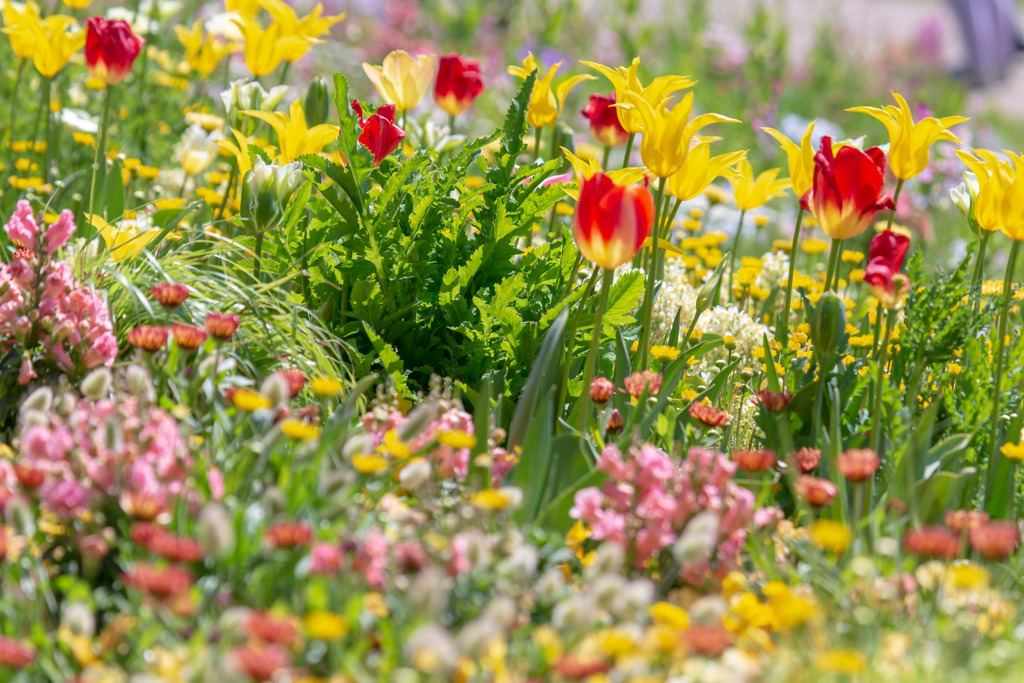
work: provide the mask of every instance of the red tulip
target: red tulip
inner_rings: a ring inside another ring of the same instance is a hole
[[[651,194],[643,185],[620,186],[614,183],[611,178],[599,171],[591,178],[584,180],[579,196],[574,223],[574,234],[576,242],[585,257],[600,267],[610,270],[631,260],[640,249],[644,241],[650,234],[654,219],[654,203]]]
[[[896,309],[909,286],[909,280],[899,272],[909,247],[909,237],[887,230],[878,234],[872,239],[869,249],[869,260],[862,280],[870,286],[875,297],[888,309]]]
[[[108,85],[120,83],[130,71],[146,40],[133,33],[128,23],[122,20],[110,20],[100,17],[93,17],[87,20],[87,35],[85,49],[85,57],[91,75],[101,79]]]
[[[590,129],[593,136],[602,144],[608,147],[614,147],[625,143],[628,138],[628,134],[619,122],[618,111],[614,106],[616,102],[615,93],[609,95],[592,95],[588,104],[582,111],[582,115],[590,121]]]
[[[480,71],[479,63],[453,53],[439,57],[439,70],[436,78],[434,96],[440,107],[451,116],[456,116],[466,111],[472,104],[474,100],[484,89],[484,84]]]
[[[801,200],[802,207],[814,216],[825,233],[833,239],[845,239],[859,235],[869,226],[877,210],[894,208],[893,200],[883,193],[886,160],[884,152],[876,147],[863,151],[848,145],[842,147],[833,155],[831,137],[824,136],[815,158],[815,168],[812,188]]]
[[[374,114],[367,119],[363,117],[362,105],[357,100],[353,100],[351,106],[359,117],[359,125],[363,129],[358,141],[374,154],[374,165],[379,165],[383,159],[393,152],[401,143],[407,133],[395,124],[396,105],[390,104],[379,107]]]

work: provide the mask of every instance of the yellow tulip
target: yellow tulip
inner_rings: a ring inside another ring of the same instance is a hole
[[[895,176],[905,181],[917,176],[927,167],[929,160],[929,147],[941,139],[959,144],[958,138],[947,129],[970,119],[960,116],[953,116],[941,118],[927,117],[915,124],[909,105],[901,95],[893,91],[892,94],[899,106],[887,105],[883,108],[868,107],[864,106],[847,109],[847,111],[868,114],[883,123],[888,131],[890,138],[889,163]]]
[[[562,152],[572,167],[576,181],[576,185],[565,189],[567,195],[575,200],[579,199],[579,191],[583,181],[591,178],[602,170],[599,160],[595,157],[589,156],[585,159],[578,157],[569,150],[562,147]],[[641,167],[629,167],[605,172],[605,173],[616,185],[629,186],[645,178],[645,170]]]
[[[812,138],[815,121],[811,120],[799,146],[779,131],[772,128],[761,128],[779,142],[787,156],[788,166],[792,188],[798,198],[802,198],[812,187],[815,164],[814,159],[816,152],[812,143]]]
[[[218,144],[221,152],[231,154],[235,159],[239,170],[238,177],[244,177],[247,172],[252,168],[251,160],[248,151],[250,142],[242,133],[237,130],[232,128],[230,131],[235,139],[234,143],[225,138],[219,139]]]
[[[975,175],[978,183],[978,192],[973,204],[975,220],[980,228],[992,232],[1000,229],[1003,219],[1002,196],[998,187],[998,181],[992,181],[996,176],[1002,174],[1011,174],[1015,172],[1009,161],[999,158],[996,153],[986,149],[974,149],[973,151],[980,159],[965,151],[959,150],[955,153]]]
[[[531,94],[527,116],[527,124],[539,128],[552,124],[557,121],[564,107],[565,100],[570,90],[583,81],[594,80],[592,75],[579,75],[563,80],[552,93],[552,87],[555,74],[563,63],[559,62],[550,67],[546,75],[541,79],[538,62],[530,52],[522,62],[522,67],[509,66],[506,71],[511,75],[524,79],[533,71],[537,71],[537,77]]]
[[[654,79],[649,86],[644,87],[638,77],[639,57],[635,57],[629,68],[620,66],[616,69],[593,62],[586,61],[582,63],[602,73],[612,84],[615,90],[617,102],[624,102],[626,98],[625,93],[629,91],[634,92],[648,102],[655,109],[666,97],[679,90],[691,87],[697,83],[685,76],[663,76]],[[619,122],[628,133],[635,134],[643,131],[643,120],[638,111],[617,107]]]
[[[185,59],[191,69],[197,72],[205,78],[215,71],[222,58],[233,50],[231,45],[211,36],[204,35],[202,20],[196,20],[191,30],[181,25],[175,25],[174,30],[179,41],[186,49]]]
[[[269,74],[288,56],[298,51],[308,49],[309,39],[287,33],[284,26],[279,22],[273,22],[265,29],[251,16],[239,13],[231,19],[243,35],[246,64],[252,74],[257,77]]]
[[[365,73],[383,99],[388,103],[395,104],[398,110],[405,111],[413,109],[420,101],[433,84],[436,55],[419,55],[415,58],[402,50],[391,51],[384,59],[381,67],[363,62],[362,66]]]
[[[781,196],[792,186],[789,179],[776,179],[781,169],[773,168],[755,176],[749,162],[745,158],[738,163],[737,169],[738,173],[730,179],[733,189],[735,202],[738,208],[744,211],[755,209],[763,205],[773,198]]]
[[[63,0],[63,3],[70,8],[78,10],[88,8],[92,4],[93,0]]]
[[[346,17],[345,13],[334,16],[321,17],[323,10],[322,4],[318,3],[310,14],[300,19],[292,8],[281,0],[258,0],[259,6],[267,10],[277,23],[281,23],[285,35],[297,36],[308,40],[302,49],[293,48],[288,51],[284,57],[285,61],[294,62],[304,56],[312,44],[320,42],[319,37],[327,33],[333,25],[340,22]]]
[[[701,128],[714,123],[740,121],[715,113],[702,114],[690,120],[694,97],[692,92],[687,94],[673,108],[669,107],[670,99],[664,99],[654,107],[641,95],[633,91],[624,91],[624,102],[616,106],[638,111],[642,122],[641,158],[650,171],[660,178],[668,178],[678,172],[682,167],[694,136]]]
[[[275,162],[285,164],[295,161],[300,155],[319,153],[329,143],[337,138],[340,131],[338,126],[327,124],[321,124],[308,129],[301,101],[297,99],[291,105],[289,115],[276,112],[267,112],[248,110],[243,114],[265,121],[277,132],[279,151]]]
[[[4,0],[0,8],[5,27],[3,31],[8,37],[12,50],[16,56],[22,59],[31,59],[33,55],[36,45],[31,29],[32,25],[38,23],[40,18],[40,11],[35,2],[28,2],[19,8],[13,3]]]
[[[52,15],[43,20],[30,25],[33,39],[36,43],[32,58],[37,71],[46,78],[53,78],[64,68],[73,54],[85,46],[85,28],[72,29],[77,24],[74,18],[64,15]]]
[[[146,229],[141,228],[137,220],[121,220],[117,227],[108,223],[101,215],[86,214],[86,218],[99,233],[105,244],[111,258],[118,261],[135,257],[160,234],[162,230],[150,228]]]
[[[224,0],[224,3],[226,12],[233,12],[247,16],[254,17],[259,13],[260,7],[257,0]]]
[[[733,166],[746,158],[746,151],[733,152],[711,157],[709,143],[702,140],[688,151],[681,169],[670,177],[668,187],[670,193],[678,199],[685,201],[693,199],[703,193],[713,180],[719,177],[732,178],[737,174]]]

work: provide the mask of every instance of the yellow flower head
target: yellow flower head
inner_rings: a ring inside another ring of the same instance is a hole
[[[388,461],[384,456],[371,454],[357,454],[352,456],[352,466],[359,472],[363,474],[377,474],[388,468]]]
[[[856,107],[846,110],[870,115],[883,123],[888,131],[890,138],[889,162],[895,177],[905,180],[912,179],[924,171],[929,161],[929,149],[936,141],[943,140],[959,143],[959,139],[948,129],[969,119],[960,115],[941,118],[927,117],[915,123],[908,103],[901,95],[893,91],[892,95],[899,106],[887,105],[883,108],[865,107]]]
[[[86,35],[84,28],[76,28],[77,23],[74,18],[64,15],[52,15],[43,20],[30,24],[29,29],[36,46],[32,55],[33,62],[38,72],[46,78],[53,78],[64,68],[73,54],[84,47]]]
[[[625,101],[616,106],[638,111],[642,122],[641,158],[651,172],[661,178],[669,178],[681,169],[689,151],[693,137],[701,129],[710,124],[722,122],[738,122],[738,120],[714,113],[702,114],[690,120],[694,97],[692,93],[687,93],[678,104],[670,108],[670,99],[664,99],[654,107],[642,96],[632,91],[625,91]]]
[[[681,352],[678,348],[670,346],[658,345],[654,345],[650,351],[652,356],[663,363],[670,362],[678,358]]]
[[[63,3],[67,6],[72,9],[86,9],[92,4],[93,0],[63,0]]]
[[[272,401],[267,397],[254,391],[246,389],[240,389],[232,395],[232,403],[238,409],[247,412],[253,412],[268,409],[273,405]]]
[[[310,386],[315,395],[322,397],[337,396],[343,389],[343,385],[341,381],[335,378],[325,376],[321,376],[310,381]]]
[[[710,143],[701,140],[689,150],[680,169],[669,178],[669,191],[676,198],[685,201],[692,200],[704,192],[713,180],[719,177],[730,178],[737,174],[733,166],[746,158],[746,151],[733,152],[710,157]]]
[[[291,105],[288,115],[278,112],[267,112],[248,110],[242,113],[266,121],[277,132],[279,152],[276,159],[276,163],[283,164],[294,162],[301,154],[313,154],[321,152],[326,145],[337,138],[340,128],[334,125],[321,124],[308,129],[301,99],[296,99]]]
[[[328,611],[319,610],[308,613],[304,620],[304,630],[309,637],[318,640],[330,641],[340,639],[348,633],[349,629],[346,621],[342,616]]]
[[[120,221],[117,227],[109,224],[102,216],[87,214],[86,217],[94,228],[98,231],[105,244],[111,258],[118,261],[135,257],[159,235],[161,231],[140,223],[138,219],[127,219]]]
[[[1019,168],[1024,165],[1024,159],[1019,155],[1009,154],[1010,160],[1001,159],[991,150],[978,149],[972,150],[980,159],[960,150],[956,154],[976,174],[979,186],[978,194],[973,206],[976,221],[981,228],[990,231],[1000,230],[1014,241],[1024,240],[1024,179],[1019,172]]]
[[[578,200],[580,189],[583,181],[590,179],[598,172],[602,170],[599,162],[596,157],[590,156],[585,159],[577,156],[567,149],[563,147],[560,149],[572,167],[577,182],[574,187],[566,187],[566,194],[572,198]],[[617,185],[626,186],[636,183],[644,178],[645,172],[642,167],[628,167],[604,172]]]
[[[812,143],[812,138],[815,121],[811,120],[799,146],[779,131],[771,128],[761,128],[779,142],[787,156],[789,174],[792,188],[797,197],[803,197],[811,188],[813,184],[815,150]]]
[[[852,676],[863,672],[867,667],[867,659],[862,653],[851,650],[829,650],[819,654],[815,659],[815,665],[818,670],[824,673],[831,673]]]
[[[242,15],[253,16],[258,15],[260,7],[257,0],[224,0],[225,12],[234,12]]]
[[[297,36],[306,40],[305,44],[301,48],[293,47],[286,52],[284,57],[285,61],[294,62],[303,57],[313,44],[323,42],[318,39],[328,32],[331,27],[345,18],[345,13],[334,16],[321,17],[323,10],[323,5],[318,2],[310,14],[300,19],[292,8],[286,3],[281,0],[258,0],[259,6],[267,10],[277,23],[281,24],[284,35]]]
[[[250,15],[238,12],[232,18],[232,22],[237,26],[243,37],[246,64],[252,74],[257,77],[267,75],[279,66],[282,61],[298,52],[304,53],[309,47],[312,39],[288,33],[285,26],[280,22],[274,21],[265,29]]]
[[[1003,455],[1008,458],[1014,460],[1024,460],[1024,442],[1014,444],[1008,443],[1003,445],[1000,450]]]
[[[40,9],[36,3],[29,1],[20,7],[11,2],[4,0],[0,5],[0,9],[5,27],[2,31],[7,35],[13,52],[21,59],[32,59],[36,45],[31,27],[40,22]]]
[[[528,125],[540,128],[552,124],[557,121],[564,107],[565,100],[572,88],[583,81],[594,80],[595,77],[588,75],[577,75],[564,80],[552,91],[554,77],[562,63],[558,62],[550,67],[546,75],[541,78],[538,64],[531,51],[523,61],[522,66],[509,66],[506,71],[511,75],[524,79],[533,71],[537,71],[537,77],[531,94],[527,116]]]
[[[848,526],[841,522],[834,520],[821,519],[814,522],[810,531],[812,541],[820,548],[839,554],[845,552],[852,539],[852,532]]]
[[[460,430],[451,430],[439,433],[437,439],[439,444],[457,449],[472,448],[477,445],[477,437]]]
[[[179,41],[185,48],[185,59],[191,69],[205,78],[215,71],[222,58],[233,50],[231,45],[215,37],[204,35],[202,20],[196,20],[191,29],[181,25],[174,25],[175,33]]]
[[[218,144],[221,152],[234,156],[239,169],[239,176],[242,177],[252,168],[251,160],[248,151],[250,142],[242,133],[234,128],[230,129],[235,142],[225,138],[218,139]]]
[[[649,103],[652,107],[656,107],[666,98],[679,90],[691,87],[697,83],[685,76],[663,76],[654,79],[649,86],[644,87],[638,77],[639,57],[635,57],[629,68],[623,67],[613,68],[593,62],[584,61],[582,63],[598,71],[610,81],[615,90],[617,102],[624,102],[626,98],[625,93],[629,91],[634,93]],[[643,120],[638,111],[617,107],[619,122],[628,133],[635,134],[643,132]]]
[[[280,426],[282,433],[293,439],[300,440],[312,440],[319,436],[320,431],[316,426],[295,418],[287,418],[281,421]]]
[[[739,162],[737,167],[738,173],[730,179],[733,189],[736,206],[745,211],[756,209],[776,197],[782,196],[791,185],[789,179],[777,179],[780,169],[776,168],[770,169],[755,176],[749,162],[745,158]]]
[[[429,90],[433,82],[436,59],[436,55],[419,55],[415,58],[402,50],[391,51],[385,58],[381,66],[375,66],[364,62],[362,66],[367,76],[385,101],[396,105],[398,110],[405,111],[413,109]]]

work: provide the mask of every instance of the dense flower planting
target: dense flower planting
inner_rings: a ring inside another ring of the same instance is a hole
[[[1024,236],[1024,157],[988,123],[959,116],[963,95],[928,58],[928,35],[907,56],[851,64],[836,33],[823,26],[807,68],[787,62],[787,30],[766,6],[752,10],[737,43],[709,24],[706,1],[666,4],[663,18],[621,1],[614,14],[564,3],[325,3],[266,0],[23,3],[3,0],[0,60],[0,486],[0,680],[70,683],[357,682],[563,683],[1014,680],[1022,666],[1021,543],[1024,377],[1019,252]]]

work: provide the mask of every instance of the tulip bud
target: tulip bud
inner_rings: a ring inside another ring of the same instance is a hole
[[[288,87],[283,85],[274,87],[268,92],[256,81],[249,81],[241,79],[231,83],[229,89],[222,91],[220,96],[225,108],[226,118],[233,128],[242,128],[241,123],[243,119],[241,112],[251,110],[269,112],[274,111],[287,92]]]
[[[83,380],[81,386],[81,390],[84,396],[92,400],[98,400],[104,397],[108,394],[112,378],[109,370],[105,367],[101,367],[89,373]]]
[[[403,488],[409,491],[414,490],[424,483],[431,475],[431,466],[424,458],[418,457],[409,461],[402,469],[399,475],[399,481]]]
[[[328,83],[323,77],[316,77],[311,83],[308,89],[304,105],[305,117],[308,129],[323,124],[328,120],[330,99]]]
[[[715,293],[718,289],[728,259],[722,258],[718,265],[703,285],[698,293],[696,300],[696,309],[695,316],[698,316],[709,308],[713,303]]]
[[[301,163],[295,162],[282,166],[265,163],[262,158],[257,157],[252,169],[246,173],[242,187],[241,214],[244,222],[248,228],[257,232],[263,232],[278,227],[283,219],[287,201],[302,182]]]
[[[976,235],[980,233],[980,228],[975,217],[974,210],[974,205],[980,190],[979,182],[976,175],[969,171],[964,171],[964,178],[965,180],[956,187],[950,190],[950,196],[954,204],[960,209],[968,223],[970,228]]]
[[[622,430],[624,426],[624,421],[621,415],[617,409],[613,409],[609,417],[606,427],[606,432],[609,434],[616,434]]]
[[[831,358],[845,347],[846,327],[846,313],[844,301],[833,292],[826,292],[820,299],[812,314],[811,325],[811,337],[814,348],[821,360],[822,364],[831,367]]]

